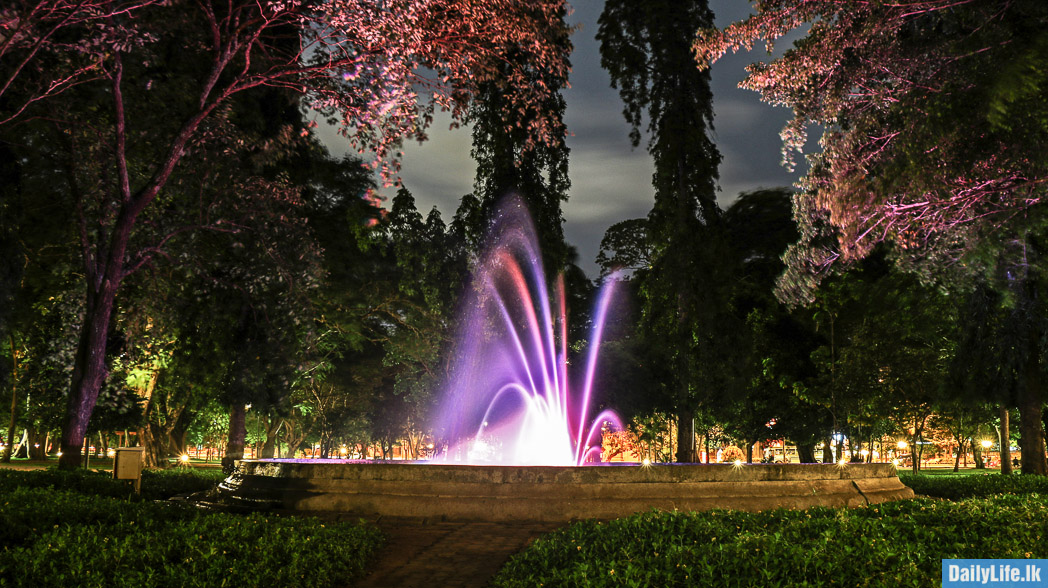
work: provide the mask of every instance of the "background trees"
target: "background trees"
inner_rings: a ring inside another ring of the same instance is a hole
[[[369,3],[350,0],[310,5],[44,1],[0,8],[0,354],[15,423],[41,436],[65,419],[67,467],[91,427],[132,426],[156,463],[231,416],[230,457],[252,439],[266,452],[318,442],[324,455],[348,445],[402,443],[421,453],[431,395],[447,371],[455,304],[498,197],[517,190],[536,215],[546,268],[567,273],[576,354],[584,349],[586,299],[592,290],[563,237],[560,208],[569,191],[563,96],[571,46],[563,2],[507,0]],[[620,268],[639,304],[620,313],[605,354],[618,369],[603,381],[624,413],[677,415],[678,459],[695,460],[693,422],[719,424],[748,445],[764,436],[789,437],[812,460],[816,443],[839,433],[867,445],[894,423],[916,442],[930,413],[963,438],[970,411],[990,403],[1018,407],[1024,446],[1042,447],[1045,362],[1043,159],[1045,131],[1045,8],[1032,0],[956,4],[935,0],[910,7],[784,0],[762,4],[747,22],[713,33],[707,4],[608,0],[599,27],[603,62],[623,99],[631,138],[655,157],[653,208],[647,218],[622,221],[607,231],[599,260],[605,276]],[[724,212],[716,202],[717,164],[708,75],[695,67],[691,47],[697,29],[703,60],[762,38],[773,39],[810,20],[810,32],[780,60],[752,67],[748,85],[797,115],[786,131],[788,153],[813,123],[827,130],[800,194],[769,190],[743,195]],[[399,140],[423,137],[437,107],[473,125],[476,182],[449,225],[437,212],[418,211],[407,186],[383,206],[375,180],[395,181]],[[354,158],[334,160],[314,142],[311,131],[322,118],[340,122],[352,146],[374,157],[368,168]],[[772,282],[785,269],[779,293],[808,309],[787,308],[771,295]],[[1024,470],[1044,471],[1043,459],[1024,451]],[[962,299],[970,304],[953,332]],[[834,275],[840,260],[858,264]]]
[[[757,5],[755,15],[722,31],[703,29],[694,45],[704,67],[731,48],[750,47],[759,39],[771,43],[804,24],[807,34],[778,60],[751,65],[744,86],[760,92],[765,101],[793,108],[794,118],[783,131],[785,161],[803,146],[808,126],[822,126],[821,151],[809,156],[810,169],[794,202],[802,239],[787,253],[788,269],[780,283],[781,294],[795,302],[811,301],[815,287],[838,261],[853,261],[869,255],[880,242],[890,243],[898,263],[929,280],[967,290],[982,281],[1005,292],[1004,308],[1023,313],[1039,295],[1039,229],[1043,215],[1045,158],[1030,154],[1043,152],[1048,132],[1045,113],[1045,33],[1048,11],[1043,3],[1021,0],[1000,3],[929,1],[918,5],[780,1]],[[1016,347],[1024,376],[1017,383],[1022,426],[1032,462],[1024,462],[1024,471],[1045,474],[1043,419],[1045,356],[1040,334],[1028,333]]]
[[[78,459],[80,443],[106,373],[104,349],[118,289],[126,276],[154,259],[176,232],[139,246],[141,216],[153,208],[185,154],[237,123],[230,101],[237,94],[273,86],[299,94],[323,114],[338,114],[350,143],[376,153],[375,165],[388,178],[396,167],[395,144],[404,136],[422,137],[435,105],[451,109],[460,118],[480,79],[493,74],[494,57],[508,46],[529,46],[536,66],[552,72],[566,68],[566,57],[547,42],[542,29],[559,20],[563,4],[502,1],[473,4],[461,11],[454,1],[426,5],[425,11],[409,1],[381,5],[351,1],[325,4],[320,12],[312,6],[245,3],[229,5],[141,5],[100,22],[81,20],[65,25],[65,33],[86,41],[86,47],[55,47],[60,57],[87,51],[100,84],[80,86],[97,94],[99,113],[105,113],[94,134],[98,168],[76,170],[81,249],[87,286],[85,318],[74,367],[63,445],[63,465],[70,468]],[[47,16],[31,12],[4,11],[4,28],[23,31],[3,44],[14,64],[37,63],[40,36],[53,29],[25,22]],[[550,88],[531,84],[522,76],[508,75],[506,98],[517,109],[542,101]],[[539,110],[529,127],[535,143],[556,138],[559,129],[546,123]],[[178,47],[192,75],[171,75],[172,60],[163,54]],[[151,95],[164,95],[164,119],[155,121]],[[429,91],[429,101],[419,102],[417,88]],[[42,66],[41,75],[55,79],[57,73]],[[7,72],[4,79],[13,79],[19,72]]]
[[[715,185],[720,157],[708,134],[712,127],[712,101],[708,74],[695,69],[688,32],[711,26],[713,17],[706,2],[635,2],[608,0],[601,16],[598,39],[601,43],[602,66],[607,69],[625,104],[624,115],[631,126],[630,137],[635,146],[640,143],[642,120],[647,117],[650,136],[646,146],[656,162],[653,177],[655,202],[644,229],[650,248],[650,268],[641,274],[639,290],[643,303],[643,328],[663,340],[661,360],[670,366],[672,403],[679,420],[678,461],[695,461],[694,426],[695,410],[712,391],[716,381],[711,370],[720,343],[710,336],[716,326],[718,306],[716,264],[718,258],[720,211],[716,201]]]

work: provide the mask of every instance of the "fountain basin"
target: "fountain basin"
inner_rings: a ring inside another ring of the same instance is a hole
[[[737,467],[729,464],[613,465],[570,467],[536,466],[475,466],[401,462],[366,463],[338,460],[241,460],[234,473],[218,487],[222,503],[300,511],[336,511],[368,516],[419,517],[442,520],[567,522],[582,519],[611,519],[654,508],[685,511],[727,508],[751,511],[779,508],[801,509],[813,506],[854,507],[914,497],[912,490],[901,483],[892,464],[756,464]]]

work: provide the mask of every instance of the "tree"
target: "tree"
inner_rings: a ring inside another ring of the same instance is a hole
[[[808,125],[823,126],[822,151],[809,157],[811,166],[794,204],[803,239],[787,254],[789,269],[779,284],[783,295],[796,302],[810,301],[813,289],[839,260],[847,262],[864,257],[880,242],[892,242],[900,265],[916,271],[926,279],[969,287],[984,275],[1005,272],[1015,262],[999,258],[1017,241],[1035,249],[1029,226],[1042,223],[1047,169],[1045,158],[1028,155],[1043,152],[1048,141],[1047,86],[1043,68],[1048,61],[1048,7],[1035,0],[1012,0],[1003,3],[936,0],[914,4],[890,3],[843,4],[829,1],[780,0],[760,4],[755,15],[722,31],[701,30],[695,48],[703,67],[730,49],[749,47],[762,37],[770,43],[807,22],[811,24],[805,37],[782,57],[770,63],[753,64],[743,86],[760,92],[764,100],[793,108],[794,118],[783,131],[785,155],[803,146]],[[1037,460],[1024,466],[1029,471],[1045,475],[1043,417],[1044,349],[1032,345],[1021,354],[1027,362],[1021,419]],[[1006,289],[1024,288],[1035,296],[1039,288],[1022,272]]]
[[[717,228],[721,215],[716,200],[715,185],[720,157],[709,136],[713,118],[709,74],[695,68],[690,40],[696,29],[712,26],[713,15],[704,0],[685,2],[608,0],[600,19],[597,37],[601,44],[601,62],[625,103],[624,114],[631,127],[630,138],[635,146],[640,142],[642,121],[647,116],[650,138],[646,146],[656,162],[653,180],[656,201],[647,219],[647,234],[651,248],[651,268],[642,275],[643,327],[664,341],[665,361],[672,365],[674,409],[679,419],[678,461],[695,461],[694,414],[702,392],[711,395],[714,384],[715,310],[719,305],[715,293],[717,248],[723,244]]]
[[[652,263],[651,243],[648,237],[646,219],[641,218],[622,221],[608,228],[600,244],[600,248],[596,261],[601,270],[601,276],[605,277],[616,271],[631,273],[649,268]]]
[[[86,287],[86,313],[73,372],[69,406],[63,437],[62,467],[76,466],[80,444],[105,374],[104,346],[119,286],[128,275],[151,261],[168,241],[167,236],[148,246],[132,248],[142,214],[153,207],[185,154],[228,121],[228,105],[234,96],[269,86],[294,91],[321,113],[339,117],[344,132],[355,147],[376,153],[375,166],[388,178],[396,174],[396,145],[403,136],[422,138],[436,106],[450,109],[460,119],[481,81],[494,74],[498,56],[507,46],[532,48],[535,67],[555,70],[567,68],[564,54],[547,43],[543,31],[559,22],[564,3],[555,0],[539,3],[510,0],[491,0],[479,3],[450,0],[422,4],[405,0],[378,5],[366,1],[344,0],[322,5],[250,2],[146,5],[129,14],[115,14],[98,27],[94,22],[68,26],[67,33],[86,39],[109,117],[101,136],[109,155],[99,192],[82,194],[81,209],[93,212],[80,218]],[[175,124],[148,132],[148,157],[132,168],[129,155],[140,142],[145,101],[134,102],[135,90],[164,88],[166,68],[174,62],[154,53],[152,39],[182,39],[184,52],[199,55],[209,66],[186,87],[179,87],[164,110]],[[526,109],[543,101],[550,89],[526,84],[523,76],[510,76],[505,93],[515,109]],[[533,144],[558,139],[557,130],[538,108],[529,124]],[[418,89],[429,92],[429,101],[419,102]],[[44,74],[57,79],[61,72],[47,69]],[[96,207],[82,200],[97,197]],[[81,48],[66,48],[66,57]]]
[[[789,270],[782,287],[799,300],[810,297],[810,289],[836,261],[865,257],[881,240],[897,244],[900,256],[914,257],[929,276],[952,270],[952,263],[986,243],[999,243],[999,230],[1044,198],[1045,159],[1027,156],[1043,149],[1048,133],[1043,65],[1048,59],[1048,7],[1035,0],[1012,0],[1003,3],[932,0],[918,4],[888,3],[845,4],[829,1],[778,0],[759,4],[754,15],[721,31],[703,29],[695,42],[700,65],[705,66],[730,49],[749,48],[760,38],[770,44],[794,29],[811,22],[807,34],[778,60],[751,65],[742,86],[760,92],[764,101],[793,108],[794,117],[783,131],[785,161],[792,163],[791,152],[803,148],[809,125],[823,126],[822,151],[809,157],[811,165],[795,204],[804,239],[789,253]]]
[[[103,36],[103,29],[110,28],[112,33],[123,32],[113,26],[114,21],[131,17],[140,9],[159,3],[155,0],[114,1],[110,0],[15,0],[0,11],[0,94],[0,126],[19,118],[33,103],[56,96],[77,85],[102,79],[103,58],[91,44]],[[122,42],[135,42],[135,39],[122,38]],[[86,30],[92,34],[79,34]],[[117,40],[114,34],[110,40]]]
[[[570,183],[568,175],[568,149],[563,139],[567,131],[563,121],[566,104],[559,90],[567,86],[569,69],[565,58],[564,67],[550,68],[539,67],[532,48],[521,46],[509,46],[499,58],[495,76],[483,82],[465,120],[472,126],[473,144],[471,154],[477,164],[473,195],[480,203],[470,220],[473,241],[480,242],[486,235],[498,205],[507,194],[516,194],[526,203],[536,228],[545,267],[552,278],[565,268],[568,254],[563,234],[561,204],[567,200]],[[507,81],[520,76],[521,83],[550,88],[545,99],[526,110],[517,109],[506,93]],[[571,54],[570,29],[564,21],[566,5],[558,20],[543,30],[544,43],[557,49],[565,56]],[[558,140],[531,147],[528,128],[532,120],[546,118],[555,130],[554,135]]]
[[[832,429],[829,411],[803,398],[795,392],[811,382],[817,373],[811,354],[823,341],[822,334],[813,330],[809,312],[789,308],[776,299],[773,292],[775,279],[783,270],[782,254],[797,238],[796,227],[791,215],[791,189],[778,188],[742,193],[725,211],[723,221],[729,240],[726,275],[730,276],[727,304],[739,330],[733,341],[734,351],[727,386],[726,400],[713,412],[734,436],[747,442],[746,453],[750,462],[753,443],[763,439],[785,437],[795,441],[802,462],[814,462],[814,447]]]

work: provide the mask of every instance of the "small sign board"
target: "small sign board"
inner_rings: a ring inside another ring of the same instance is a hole
[[[113,478],[118,479],[133,480],[136,492],[140,492],[141,480],[141,475],[143,467],[144,448],[140,447],[129,447],[125,448],[117,448],[113,468]]]

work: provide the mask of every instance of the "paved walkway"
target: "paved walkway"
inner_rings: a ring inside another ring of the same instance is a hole
[[[370,574],[357,584],[358,588],[484,588],[512,554],[520,551],[537,537],[558,527],[557,524],[532,523],[434,522],[419,519],[381,518],[373,522],[387,535],[387,544],[382,548]],[[346,520],[359,520],[348,516]]]

